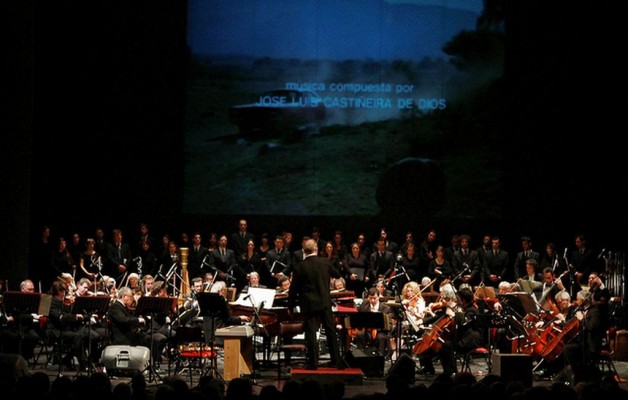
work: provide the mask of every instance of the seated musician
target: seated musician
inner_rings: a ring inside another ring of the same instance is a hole
[[[401,325],[402,329],[401,333],[396,332],[396,325],[393,327],[392,336],[390,341],[391,349],[394,353],[397,343],[394,337],[398,334],[402,334],[401,346],[404,347],[404,337],[409,337],[417,334],[422,330],[423,324],[423,318],[433,314],[426,304],[421,292],[421,287],[416,281],[409,281],[404,286],[402,290],[402,298],[401,303],[403,307],[403,320]]]
[[[155,282],[155,280],[153,276],[147,274],[142,277],[141,284],[141,291],[143,296],[149,296],[152,289],[153,285]]]
[[[380,298],[389,298],[394,296],[394,292],[386,288],[386,283],[382,278],[375,283],[375,287]]]
[[[151,333],[146,331],[147,327],[147,320],[142,316],[136,316],[131,309],[135,302],[133,291],[127,287],[122,287],[116,291],[116,300],[111,304],[108,314],[110,322],[111,341],[113,345],[121,345],[144,346],[149,348],[151,352],[151,358],[157,368],[162,351],[167,341],[166,336],[155,332]]]
[[[336,277],[338,278],[332,278],[330,288],[331,286],[331,293],[346,291],[346,282],[345,278],[341,277]]]
[[[246,322],[250,322],[251,318],[247,315],[231,316],[228,306],[220,310],[222,312],[213,318],[203,318],[203,330],[205,338],[209,345],[211,346],[211,339],[214,338],[215,330],[223,327],[235,325],[241,325]],[[225,302],[227,302],[228,288],[225,281],[215,281],[211,288],[210,292],[219,294],[223,297]],[[222,346],[224,338],[219,336],[215,341],[217,345]]]
[[[95,341],[92,341],[91,353],[91,362],[97,362],[100,358],[100,354],[103,348],[107,345],[108,335],[108,327],[103,315],[93,314],[95,315],[90,316],[91,319],[89,324],[92,330],[97,333],[98,337]],[[74,293],[75,298],[96,295],[92,290],[92,283],[89,279],[84,277],[79,279],[76,289]]]
[[[439,310],[435,310],[435,316],[424,319],[424,325],[436,324],[444,318],[450,318],[451,324],[444,330],[435,343],[440,343],[439,348],[436,354],[443,368],[443,375],[450,376],[457,373],[456,354],[464,354],[482,345],[482,330],[480,324],[479,313],[474,304],[474,293],[467,289],[458,290],[458,296],[454,291],[446,290],[442,292],[440,305],[443,307]],[[429,375],[434,375],[433,352],[426,352],[419,356],[422,368],[420,372]]]
[[[260,283],[260,276],[258,272],[253,271],[249,273],[248,278],[248,284],[243,287],[241,291],[241,293],[247,293],[249,288],[251,287],[266,288],[266,286],[261,284]]]
[[[376,329],[371,329],[367,328],[357,332],[353,342],[359,347],[357,348],[376,347],[380,355],[386,355],[390,340],[390,332],[386,330]],[[392,316],[392,312],[391,307],[380,301],[380,294],[376,287],[372,287],[368,290],[367,301],[362,302],[358,309],[361,312],[380,312],[386,314],[390,317]]]
[[[288,307],[288,300],[289,290],[291,282],[290,277],[283,275],[278,280],[278,285],[276,289],[276,295],[273,303],[275,307]]]
[[[433,312],[431,311],[422,295],[420,285],[414,281],[410,281],[404,285],[402,293],[402,300],[401,302],[405,309],[407,318],[412,321],[405,321],[403,325],[407,328],[410,328],[414,326],[419,327],[423,326],[423,318],[427,316],[433,315]]]
[[[577,382],[585,379],[590,380],[594,378],[590,375],[595,375],[600,373],[597,363],[601,352],[608,327],[608,300],[610,296],[608,289],[595,290],[591,295],[587,290],[583,290],[577,293],[578,302],[582,302],[574,313],[574,317],[580,321],[580,333],[572,340],[564,346],[563,352],[565,361],[568,367],[565,372],[566,375],[571,375],[570,380]]]
[[[548,312],[552,312],[556,315],[557,309],[556,304],[554,303],[556,294],[560,291],[565,290],[565,287],[560,277],[556,277],[551,267],[547,267],[542,271],[543,279],[543,284],[539,286],[534,292],[542,309]]]
[[[8,313],[0,312],[0,351],[6,353],[21,354],[24,358],[29,359],[34,356],[34,350],[40,339],[40,335],[38,331],[39,325],[40,315],[28,313],[14,315],[7,309]],[[35,287],[32,280],[26,279],[20,283],[20,291],[24,293],[35,293]]]
[[[566,323],[574,317],[575,317],[575,306],[572,305],[570,293],[566,290],[562,290],[557,293],[555,297],[555,302],[558,308],[558,314],[551,320],[546,329],[555,329],[554,326],[557,328],[562,330]],[[565,365],[563,356],[550,360],[545,359],[542,365],[542,369],[538,373],[539,378],[550,378],[564,368]]]
[[[58,279],[53,282],[51,288],[52,298],[46,327],[49,334],[56,338],[61,338],[66,343],[71,343],[71,350],[66,354],[62,361],[66,368],[73,369],[72,361],[75,356],[79,361],[79,369],[86,370],[88,366],[87,347],[91,341],[98,338],[98,334],[83,323],[89,317],[79,313],[71,313],[71,305],[66,302],[67,285],[63,280]]]
[[[278,295],[279,294],[288,294],[289,292],[290,284],[291,282],[289,277],[287,276],[281,276],[278,280],[278,285],[276,290]]]
[[[192,279],[191,291],[185,298],[183,305],[178,310],[178,318],[176,319],[174,328],[181,326],[193,326],[196,317],[200,316],[200,310],[197,298],[197,294],[205,291],[204,283],[202,277],[196,277]]]

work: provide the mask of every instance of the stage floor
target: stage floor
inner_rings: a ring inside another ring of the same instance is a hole
[[[330,368],[320,368],[316,371],[310,371],[299,369],[299,360],[295,361],[293,370],[282,370],[281,380],[278,377],[276,358],[272,357],[264,363],[262,361],[253,363],[254,368],[251,375],[243,375],[253,380],[255,393],[259,393],[262,387],[269,385],[276,385],[280,390],[288,379],[302,380],[307,379],[314,379],[324,383],[339,379],[345,383],[345,399],[361,394],[386,393],[386,378],[391,370],[400,363],[394,363],[389,360],[384,360],[384,373],[377,376],[370,367],[365,374],[360,368],[348,368],[342,371]],[[166,361],[161,363],[158,371],[149,370],[144,371],[149,387],[155,388],[165,380],[171,377],[178,376],[188,383],[190,387],[195,386],[201,376],[212,375],[216,378],[224,381],[223,375],[224,367],[224,355],[219,351],[215,368],[210,368],[210,364],[205,365],[202,369],[194,368],[190,377],[188,368],[176,372],[174,366]],[[436,370],[435,375],[425,376],[418,373],[420,366],[417,358],[407,356],[406,361],[411,359],[414,366],[415,385],[423,384],[429,386],[442,370],[438,361],[434,363]],[[485,360],[475,358],[470,365],[471,372],[478,381],[489,375],[488,366]],[[628,390],[628,361],[613,361],[619,375],[621,388]],[[60,373],[58,366],[54,365],[44,366],[41,359],[37,366],[30,369],[31,372],[38,371],[45,371],[53,381]],[[539,374],[533,374],[532,386],[549,386],[555,381],[551,378],[540,379]],[[71,377],[81,374],[86,375],[95,371],[103,371],[103,366],[95,366],[94,370],[83,372],[62,370],[61,374]],[[128,382],[131,378],[123,376],[110,376],[114,387],[118,382]],[[328,361],[323,354],[321,364]],[[258,360],[263,360],[260,352]],[[404,370],[409,364],[404,364]]]

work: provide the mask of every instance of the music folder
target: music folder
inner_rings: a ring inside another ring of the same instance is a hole
[[[360,268],[354,267],[356,268],[350,268],[350,270],[351,274],[355,274],[356,275],[358,280],[363,281],[365,276],[365,270],[364,268]]]

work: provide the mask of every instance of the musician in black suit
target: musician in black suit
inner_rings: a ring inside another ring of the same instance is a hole
[[[131,248],[129,244],[123,241],[123,232],[119,229],[114,229],[112,233],[113,235],[113,242],[108,244],[105,254],[106,258],[105,270],[104,273],[109,276],[114,278],[118,285],[122,284],[130,272],[137,272],[132,262],[133,260]]]
[[[141,316],[136,316],[131,309],[135,302],[133,291],[127,287],[121,287],[116,294],[117,299],[110,305],[108,313],[110,323],[111,345],[119,345],[144,346],[150,349],[153,362],[157,364],[162,351],[165,345],[167,340],[166,336],[157,332],[150,333],[146,332],[146,319]]]
[[[380,355],[387,355],[387,349],[390,343],[390,331],[385,329],[378,329],[374,330],[370,329],[365,329],[358,332],[354,340],[355,344],[357,344],[359,348],[364,348],[371,345],[376,347],[378,350]],[[376,287],[369,288],[367,298],[363,301],[358,310],[361,312],[380,312],[386,315],[388,319],[392,318],[392,308],[380,300],[380,294]]]
[[[326,258],[318,257],[318,248],[315,240],[310,239],[306,241],[304,248],[305,258],[294,267],[289,296],[289,313],[298,304],[304,321],[304,331],[308,357],[306,369],[314,370],[318,369],[319,351],[316,335],[319,324],[323,325],[331,360],[328,366],[344,369],[344,364],[340,357],[339,346],[332,308],[332,303],[329,289],[331,277],[340,277],[339,273]]]
[[[71,305],[66,302],[70,299],[68,289],[64,281],[58,279],[52,283],[51,288],[52,298],[46,326],[49,335],[57,339],[61,338],[64,343],[70,343],[71,348],[62,361],[67,369],[73,369],[72,362],[73,356],[79,360],[79,366],[80,370],[86,370],[88,361],[87,354],[87,347],[92,340],[98,339],[99,334],[82,323],[91,317],[79,313],[73,314],[71,311]]]

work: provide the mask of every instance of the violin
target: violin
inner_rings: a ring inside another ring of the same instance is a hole
[[[69,294],[64,297],[64,305],[67,306],[71,306],[75,301],[76,295],[74,294]]]

